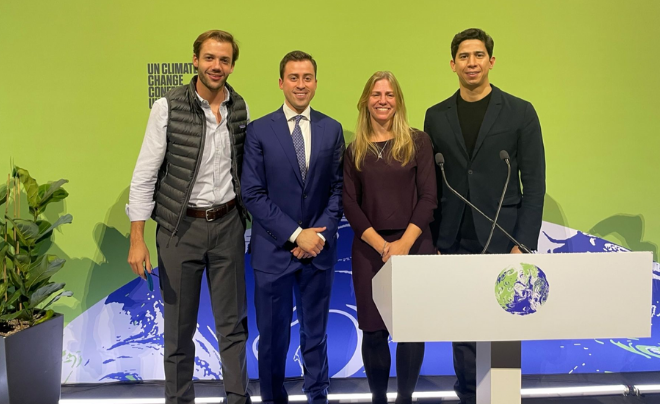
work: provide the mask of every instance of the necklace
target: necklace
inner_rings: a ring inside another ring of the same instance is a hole
[[[383,157],[383,153],[389,141],[389,138],[385,143],[382,148],[378,149],[378,147],[376,144],[377,154],[377,159],[382,159]]]

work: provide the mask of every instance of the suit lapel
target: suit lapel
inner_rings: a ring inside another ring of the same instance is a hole
[[[315,110],[311,109],[310,112],[310,124],[311,134],[310,138],[311,142],[311,149],[309,166],[307,176],[308,179],[312,175],[318,158],[319,151],[321,148],[322,144],[324,127],[320,119],[320,115]]]
[[[479,149],[499,115],[502,108],[502,100],[501,91],[493,85],[492,87],[492,95],[481,126],[478,135],[472,157],[476,156]]]
[[[271,126],[275,134],[275,136],[279,142],[287,159],[291,165],[296,177],[302,187],[303,183],[293,142],[283,110],[281,109],[276,111],[272,118]]]
[[[447,108],[445,115],[456,138],[457,143],[461,146],[464,155],[469,161],[470,157],[468,154],[467,149],[460,125],[458,117],[456,98],[459,96],[457,91],[451,100],[450,104]]]

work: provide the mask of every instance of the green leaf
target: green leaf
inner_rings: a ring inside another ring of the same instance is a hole
[[[39,185],[38,190],[38,196],[40,201],[42,200],[50,185],[50,183],[45,183],[47,184],[43,184]]]
[[[0,297],[0,316],[2,316],[7,314],[10,312],[12,312],[8,309],[8,305],[4,298],[4,292],[1,299]]]
[[[14,258],[14,262],[18,268],[22,271],[26,272],[28,271],[31,264],[30,258],[28,255],[22,254],[17,254]]]
[[[56,228],[63,224],[68,224],[72,223],[74,217],[70,214],[65,214],[67,215],[62,216],[54,223],[49,227],[47,229],[40,232],[37,237],[37,241],[40,240],[45,237],[50,233]],[[36,226],[39,227],[41,226]]]
[[[45,207],[48,204],[62,200],[69,196],[69,194],[65,189],[61,188],[54,191],[54,192],[48,199],[42,202],[41,206]]]
[[[29,302],[31,308],[34,308],[48,298],[49,296],[65,287],[65,283],[50,283],[36,290],[32,295]]]
[[[14,290],[11,294],[7,291],[3,293],[2,299],[0,299],[0,315],[4,315],[10,312],[14,312],[15,310],[14,303],[21,297],[20,292]],[[8,295],[8,300],[3,299],[6,292]]]
[[[65,179],[60,179],[60,180],[46,184],[41,185],[39,188],[39,198],[40,196],[39,205],[41,207],[45,207],[49,203],[58,201],[63,199],[68,196],[68,192],[60,187],[69,181]],[[60,191],[57,196],[55,195],[56,191]]]
[[[16,244],[16,243],[13,237],[12,231],[8,231],[7,234],[7,242],[10,246],[12,252],[14,252],[14,247]],[[2,238],[4,239],[4,234]],[[9,253],[8,254],[9,256]]]
[[[8,270],[7,273],[8,273],[8,277],[12,285],[18,290],[20,294],[27,297],[27,295],[24,283],[22,277],[14,270]]]
[[[7,188],[7,183],[2,183],[4,184],[0,184],[0,206],[4,205],[6,203],[8,195],[12,194],[11,193],[11,190]]]
[[[1,299],[4,303],[5,299],[4,296],[7,291],[9,284],[8,282],[4,282],[0,283],[0,301]]]
[[[35,179],[32,178],[27,170],[15,166],[13,176],[18,177],[23,185],[23,189],[26,191],[28,204],[31,209],[37,209],[39,204],[39,200],[38,191],[39,187]]]
[[[6,314],[14,312],[18,310],[17,303],[21,296],[20,292],[16,291],[12,294],[11,294],[7,302],[3,302],[3,315]]]
[[[29,278],[25,284],[27,290],[30,290],[33,285],[44,280],[47,280],[60,270],[66,261],[54,255],[44,255],[31,265],[29,271]]]
[[[2,266],[2,264],[10,248],[10,245],[2,239],[0,237],[0,266]]]
[[[18,237],[20,242],[25,246],[33,246],[36,242],[39,235],[39,226],[34,222],[30,220],[20,219],[12,219],[7,216],[7,220],[12,223],[17,232]]]
[[[19,290],[15,290],[10,294],[9,295],[6,304],[10,306],[14,305],[22,296]]]
[[[46,271],[49,262],[48,255],[42,255],[35,260],[31,262],[25,271],[26,273],[26,280],[27,278],[26,285],[27,289],[29,289],[28,283],[35,283],[36,278],[42,273]]]
[[[35,223],[38,225],[39,231],[39,235],[44,234],[52,225],[52,223],[47,220],[42,219],[38,219]],[[38,242],[40,241],[39,239]]]
[[[16,311],[16,312],[0,316],[0,321],[10,321],[15,319],[19,317],[27,315],[27,311],[25,308],[24,310]]]
[[[71,291],[62,291],[62,292],[58,294],[50,301],[45,305],[41,308],[44,309],[45,309],[57,301],[62,297],[69,297],[73,296],[73,292]]]
[[[52,310],[47,310],[42,317],[41,317],[33,324],[36,325],[42,323],[48,320],[53,317],[54,313],[54,311]]]

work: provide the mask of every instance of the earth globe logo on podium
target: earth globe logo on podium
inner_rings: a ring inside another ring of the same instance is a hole
[[[549,292],[549,284],[543,271],[538,267],[532,264],[520,263],[520,264],[506,268],[498,275],[495,287],[495,292],[496,298],[500,306],[509,313],[522,316],[535,313],[547,300]]]

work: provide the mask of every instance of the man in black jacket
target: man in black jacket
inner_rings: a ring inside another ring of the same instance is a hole
[[[500,157],[502,149],[510,156],[511,176],[497,223],[527,248],[536,249],[541,224],[545,189],[545,157],[540,125],[536,112],[530,103],[506,93],[489,83],[488,74],[495,64],[492,38],[480,29],[469,29],[455,35],[451,44],[452,59],[449,64],[459,79],[459,90],[449,98],[427,110],[424,129],[431,137],[435,153],[442,153],[448,182],[457,191],[490,217],[494,218],[507,176],[507,167]],[[480,254],[487,243],[492,224],[469,207],[447,188],[438,169],[438,205],[432,230],[439,254]],[[455,388],[462,404],[475,403],[476,382],[475,367],[475,343],[453,343],[455,369],[458,379]],[[519,247],[512,243],[499,229],[495,229],[487,253],[521,253]]]

